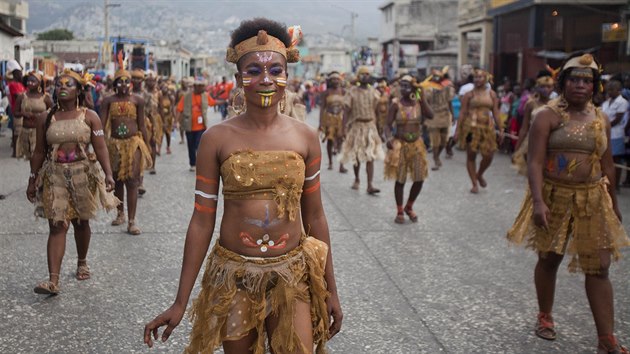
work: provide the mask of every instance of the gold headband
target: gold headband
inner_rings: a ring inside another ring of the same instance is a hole
[[[583,56],[577,57],[572,58],[566,62],[562,68],[562,71],[566,70],[570,68],[588,68],[596,70],[600,70],[592,55],[590,54],[584,54]]]
[[[413,77],[410,75],[405,75],[399,79],[401,80],[399,81],[407,81],[411,83],[413,83],[415,81]]]
[[[27,76],[32,76],[37,79],[40,83],[43,81],[43,75],[33,70],[34,71],[29,72]]]
[[[332,73],[328,75],[328,79],[339,79],[341,80],[342,78],[340,74],[338,73]]]
[[[127,70],[126,70],[121,69],[116,72],[114,77],[114,81],[120,78],[125,77],[130,78],[131,76]]]
[[[302,35],[301,28],[298,26],[293,26],[288,29],[291,40],[291,45],[288,49],[281,40],[268,34],[265,30],[259,30],[257,36],[252,37],[241,42],[232,47],[227,47],[226,60],[232,63],[236,63],[245,55],[252,52],[271,51],[281,54],[286,59],[288,63],[295,63],[299,61],[299,51],[296,47]]]
[[[548,76],[541,76],[543,77],[539,77],[536,81],[536,85],[539,86],[548,85],[552,86],[554,85],[554,81],[552,77]]]
[[[369,68],[366,66],[360,66],[357,71],[357,76],[358,76],[362,74],[371,74]]]
[[[137,78],[144,79],[145,77],[145,73],[143,70],[139,69],[136,69],[132,71],[131,76],[133,78]]]
[[[69,76],[76,80],[81,86],[84,86],[89,83],[93,75],[87,73],[83,76],[70,69],[64,69],[64,70],[60,76]]]

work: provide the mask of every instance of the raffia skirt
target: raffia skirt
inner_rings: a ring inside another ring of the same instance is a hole
[[[519,147],[514,153],[512,158],[513,162],[513,167],[517,170],[519,174],[527,176],[527,163],[528,141],[528,137],[526,137],[523,142]]]
[[[189,311],[193,325],[190,342],[184,353],[212,353],[223,341],[238,340],[246,336],[252,329],[258,334],[257,339],[252,348],[255,354],[264,354],[266,345],[265,320],[270,315],[278,316],[278,324],[271,341],[271,346],[275,353],[289,353],[300,349],[304,352],[311,352],[312,348],[306,348],[299,338],[293,325],[295,313],[295,301],[309,303],[313,332],[313,338],[317,354],[326,354],[326,344],[329,326],[326,301],[329,296],[324,278],[324,272],[328,248],[325,243],[312,237],[303,237],[298,247],[279,257],[265,258],[245,257],[228,250],[216,243],[207,260],[200,293]]]
[[[478,125],[474,127],[466,124],[461,128],[463,128],[461,133],[458,137],[458,144],[461,149],[469,148],[474,152],[479,152],[483,155],[488,155],[497,150],[496,134],[493,126],[485,125]]]
[[[374,121],[370,121],[364,122],[360,121],[356,121],[352,123],[342,146],[340,159],[342,163],[352,162],[353,165],[357,165],[358,163],[384,159],[384,153],[382,147],[382,142],[378,132]]]
[[[322,129],[325,135],[325,140],[334,140],[340,138],[341,136],[343,122],[342,121],[342,114],[335,114],[327,112],[324,112],[322,122]]]
[[[140,165],[140,174],[142,175],[144,170],[148,167],[152,165],[152,161],[150,152],[143,139],[140,133],[138,134],[126,139],[121,139],[111,138],[106,141],[109,154],[112,171],[119,181],[125,181],[133,177],[133,165],[136,151],[140,150],[141,154]]]
[[[161,146],[164,135],[164,126],[163,121],[161,115],[157,114],[156,114],[154,118],[153,135],[155,139],[156,146],[158,147],[158,151]]]
[[[16,145],[16,156],[19,158],[23,158],[26,160],[30,160],[35,150],[36,138],[36,128],[26,128],[22,127],[20,131]]]
[[[162,115],[164,128],[165,133],[169,134],[172,132],[174,123],[174,116],[170,111],[168,108]]]
[[[399,183],[405,183],[408,176],[414,182],[424,181],[428,175],[427,151],[423,141],[419,139],[414,142],[408,142],[398,139],[392,140],[393,149],[388,150],[385,159],[384,178],[390,180],[394,179]]]
[[[68,163],[60,163],[46,160],[38,173],[35,215],[51,220],[55,223],[64,222],[75,219],[85,220],[94,219],[99,208],[109,211],[115,208],[120,202],[111,192],[107,192],[104,180],[104,173],[97,161],[86,159]]]
[[[621,223],[614,212],[611,199],[607,190],[608,180],[604,177],[598,181],[590,183],[570,184],[544,179],[543,194],[544,201],[550,211],[549,226],[547,231],[535,225],[533,217],[534,208],[531,193],[528,189],[520,211],[512,227],[507,234],[508,240],[519,245],[525,241],[528,247],[542,253],[553,252],[560,255],[567,254],[572,258],[568,267],[570,272],[580,271],[586,274],[597,274],[601,269],[599,250],[610,250],[615,261],[620,257],[619,249],[630,245],[630,241]]]

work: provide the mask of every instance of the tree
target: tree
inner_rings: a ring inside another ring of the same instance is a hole
[[[48,31],[40,33],[37,35],[37,39],[40,40],[70,40],[74,39],[74,37],[73,32],[66,29],[53,29]]]

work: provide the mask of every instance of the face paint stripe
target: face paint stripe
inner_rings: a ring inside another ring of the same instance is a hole
[[[319,181],[314,185],[306,189],[304,189],[303,194],[306,195],[311,194],[315,192],[319,189],[320,185],[320,181]]]

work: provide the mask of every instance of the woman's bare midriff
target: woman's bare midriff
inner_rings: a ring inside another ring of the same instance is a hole
[[[137,134],[138,128],[137,119],[134,117],[117,117],[114,119],[112,119],[111,126],[112,124],[111,135],[112,137],[118,139],[124,139],[129,138]],[[119,134],[118,130],[121,124],[125,125],[128,131],[124,134]]]
[[[577,152],[555,151],[549,153],[548,151],[543,169],[543,173],[544,177],[555,181],[573,184],[576,183],[588,183],[598,181],[601,177],[601,171],[599,166],[595,166],[597,174],[593,177],[592,174],[591,154]],[[594,163],[599,164],[598,160]]]
[[[224,212],[221,225],[219,243],[222,247],[239,254],[252,257],[273,257],[285,254],[299,245],[302,232],[300,221],[299,210],[294,221],[290,221],[287,212],[282,218],[278,218],[277,206],[274,200],[224,200]]]
[[[412,122],[410,123],[402,124],[398,123],[397,125],[396,138],[400,139],[407,142],[414,142],[420,138],[422,134],[421,135],[420,122]],[[409,137],[410,133],[411,134],[415,135],[413,139]]]

